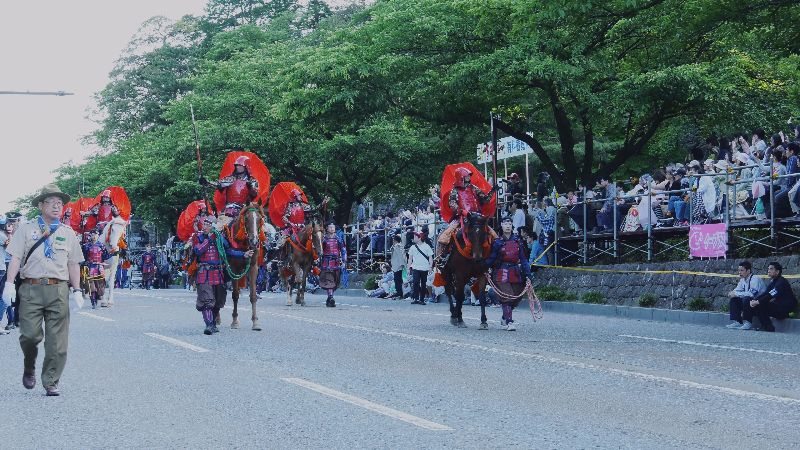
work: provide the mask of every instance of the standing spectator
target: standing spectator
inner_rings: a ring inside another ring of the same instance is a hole
[[[412,304],[425,304],[426,284],[428,272],[432,268],[433,255],[433,251],[429,245],[422,241],[423,233],[417,232],[414,235],[414,245],[409,249],[408,258],[408,266],[412,273]]]
[[[435,225],[436,217],[434,210],[432,206],[429,205],[424,208],[419,208],[417,215],[417,225],[419,228],[417,231],[425,232],[428,237],[436,235]]]
[[[407,258],[405,249],[402,244],[400,236],[398,235],[393,237],[393,245],[391,249],[391,271],[393,272],[395,288],[395,294],[390,298],[402,298],[403,288],[402,290],[403,278],[403,269],[406,265]]]
[[[752,271],[752,264],[748,261],[742,261],[738,267],[739,281],[735,289],[728,293],[729,301],[729,311],[731,323],[725,327],[731,329],[735,328],[738,329],[743,325],[742,312],[744,308],[744,304],[748,303],[766,291],[764,283],[760,277],[753,276]]]
[[[743,321],[743,325],[738,329],[745,330],[749,330],[753,329],[752,322],[752,316],[758,316],[761,326],[761,331],[774,332],[775,330],[769,316],[779,319],[783,319],[787,317],[789,313],[797,307],[797,300],[788,282],[782,275],[782,267],[780,263],[772,261],[769,265],[767,274],[771,280],[770,284],[766,287],[766,291],[749,302],[744,302],[744,310],[742,315]]]
[[[547,181],[549,178],[549,174],[546,172],[539,172],[537,180],[537,201],[542,202],[547,196]]]
[[[798,190],[800,190],[800,176],[795,176],[794,180],[790,179],[789,200],[792,211],[796,215],[800,214],[800,195],[798,195]],[[800,160],[797,159],[800,155],[800,144],[797,142],[792,142],[787,145],[787,153],[791,155],[789,159],[789,164],[792,169],[791,174],[800,174]]]
[[[7,265],[6,260],[8,256],[6,249],[9,239],[5,232],[7,220],[5,216],[0,216],[0,322],[4,314],[8,312],[7,316],[8,322],[5,328],[0,328],[0,335],[8,334],[13,327],[12,305],[6,305],[2,300],[2,293],[7,279],[6,276],[6,271]]]
[[[506,181],[506,193],[512,201],[515,199],[521,199],[523,194],[520,177],[517,173],[513,173],[509,175]]]
[[[611,183],[607,177],[601,177],[598,184],[604,191],[604,196],[605,200],[602,207],[597,214],[597,218],[598,226],[602,229],[599,231],[607,231],[612,229],[614,221],[613,217],[614,209],[613,205],[616,200],[617,194],[617,187],[615,183]],[[619,223],[619,211],[617,211],[617,219],[616,223]]]
[[[359,200],[358,202],[357,211],[357,215],[356,220],[358,224],[365,222],[366,218],[367,218],[366,213],[366,209],[363,200]]]
[[[429,190],[430,194],[429,201],[429,205],[434,211],[440,209],[441,197],[440,199],[439,185],[433,185]]]
[[[64,205],[70,198],[55,185],[51,184],[44,187],[31,203],[39,208],[40,214],[35,221],[21,225],[7,249],[12,258],[7,273],[7,279],[14,280],[19,273],[22,281],[19,291],[20,301],[20,343],[24,356],[23,386],[27,389],[33,389],[36,383],[35,366],[39,344],[45,336],[45,355],[42,367],[41,380],[48,396],[60,396],[58,384],[66,363],[69,329],[70,303],[82,306],[83,300],[80,288],[80,265],[83,261],[83,253],[75,233],[59,221]],[[5,303],[10,303],[16,296],[14,284],[6,281],[2,297]],[[45,332],[41,330],[43,321]]]
[[[515,231],[526,226],[525,208],[521,199],[514,199],[511,205],[510,209],[513,225],[513,230]]]

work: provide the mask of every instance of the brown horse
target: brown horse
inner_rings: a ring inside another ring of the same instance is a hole
[[[454,246],[450,257],[442,271],[442,275],[446,283],[445,288],[450,305],[451,319],[452,324],[462,328],[466,328],[462,315],[462,308],[465,298],[465,287],[471,279],[475,279],[472,289],[480,301],[481,307],[481,322],[480,329],[487,329],[487,320],[485,310],[485,292],[487,281],[486,276],[487,268],[484,264],[484,260],[488,255],[490,244],[488,240],[487,217],[472,211],[464,220],[462,227],[456,231],[450,245]]]
[[[322,229],[318,216],[313,216],[308,224],[294,235],[289,237],[284,245],[287,249],[280,274],[288,295],[287,306],[292,306],[292,290],[297,289],[295,302],[305,307],[305,300],[306,280],[314,262],[321,254],[321,238]]]
[[[228,258],[229,275],[233,278],[233,290],[232,294],[233,308],[231,329],[239,329],[238,310],[238,301],[245,276],[249,282],[249,295],[252,308],[252,330],[260,331],[261,327],[257,315],[257,296],[256,283],[259,266],[259,262],[263,256],[263,244],[266,239],[263,231],[264,211],[258,202],[252,202],[242,210],[238,217],[230,226],[228,235],[232,245],[243,251],[253,250],[253,254],[248,258]]]

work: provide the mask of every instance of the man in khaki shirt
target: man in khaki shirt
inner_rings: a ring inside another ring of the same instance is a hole
[[[69,303],[71,298],[82,305],[79,264],[84,260],[82,250],[74,232],[59,221],[64,204],[70,200],[57,186],[52,184],[44,187],[32,203],[39,209],[41,216],[20,226],[14,234],[7,250],[12,258],[7,271],[8,279],[13,281],[18,272],[23,281],[19,289],[20,343],[24,356],[23,386],[30,390],[36,385],[35,366],[39,343],[45,338],[45,355],[41,374],[42,382],[48,396],[59,396],[58,383],[66,363],[69,321]],[[12,300],[15,294],[13,284],[8,282],[2,295],[5,301]],[[44,334],[41,328],[44,321]]]

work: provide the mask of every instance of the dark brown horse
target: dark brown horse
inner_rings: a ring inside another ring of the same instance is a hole
[[[287,306],[292,306],[292,290],[297,290],[295,303],[305,306],[304,298],[307,278],[314,262],[321,254],[321,238],[322,228],[318,217],[314,215],[310,219],[309,223],[295,234],[289,237],[284,245],[287,247],[280,274],[288,295]]]
[[[235,329],[239,328],[238,311],[238,302],[241,288],[245,278],[248,280],[250,301],[252,308],[252,329],[259,332],[261,328],[257,315],[257,296],[256,283],[260,260],[263,256],[263,244],[266,239],[263,229],[264,221],[264,211],[257,202],[252,202],[242,210],[237,219],[231,223],[229,237],[231,244],[243,251],[253,250],[253,254],[248,258],[228,258],[229,275],[233,278],[233,290],[232,294],[233,308],[231,328]]]
[[[457,229],[451,241],[452,249],[450,257],[442,271],[442,275],[446,283],[445,288],[450,305],[451,319],[452,324],[462,328],[466,327],[462,315],[462,308],[465,298],[465,287],[471,279],[475,279],[472,291],[476,293],[481,305],[481,329],[487,329],[485,292],[487,281],[486,276],[487,268],[484,264],[484,260],[488,255],[490,244],[487,238],[488,234],[487,217],[472,211],[464,220],[462,228]]]

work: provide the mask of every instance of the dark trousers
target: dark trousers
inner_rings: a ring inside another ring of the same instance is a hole
[[[426,292],[426,284],[428,271],[417,270],[413,270],[412,275],[412,299],[420,301],[424,300]]]
[[[403,298],[403,287],[402,272],[402,268],[401,270],[393,272],[394,278],[394,282],[396,291],[396,295],[401,298]]]
[[[742,324],[742,316],[743,306],[745,302],[749,304],[750,299],[746,298],[732,297],[729,302],[729,316],[732,321],[736,321]]]
[[[783,307],[772,302],[766,301],[764,300],[754,307],[751,307],[749,301],[744,301],[742,318],[751,323],[754,316],[758,317],[762,328],[768,329],[772,328],[772,323],[769,316],[779,319],[785,319],[790,311]]]

